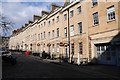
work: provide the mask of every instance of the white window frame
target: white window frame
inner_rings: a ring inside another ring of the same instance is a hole
[[[71,10],[70,13],[70,17],[71,19],[74,15],[74,10]]]
[[[46,38],[45,31],[44,32],[44,40]]]
[[[80,42],[79,45],[79,54],[82,54],[83,54],[83,42]],[[81,52],[82,52],[82,53],[81,53]]]
[[[43,38],[42,34],[43,35],[41,32],[41,41]]]
[[[59,49],[59,45],[57,43],[56,48],[56,52],[57,52],[61,51]]]
[[[48,32],[48,39],[50,39],[50,32]]]
[[[44,22],[44,27],[46,24],[46,22]]]
[[[82,34],[83,30],[82,32],[82,22],[79,22],[78,25],[78,33],[81,34]]]
[[[45,42],[43,45],[43,49],[45,52]]]
[[[53,29],[52,31],[52,38],[54,38],[54,35],[55,31]]]
[[[52,48],[52,52],[55,52],[55,48],[54,50],[55,46],[53,43]]]
[[[57,22],[59,22],[59,16],[57,16],[56,21]]]
[[[40,40],[40,34],[38,34],[38,40]]]
[[[50,21],[48,21],[48,26],[50,26]]]
[[[93,25],[98,25],[99,23],[99,16],[98,12],[94,12],[96,13],[93,13]]]
[[[64,14],[64,20],[67,20],[67,14]]]
[[[65,27],[64,30],[64,36],[67,37],[67,27]]]
[[[80,6],[76,8],[78,9],[77,10],[78,14],[80,14],[82,10],[81,6]]]
[[[57,37],[61,36],[59,34],[60,32],[58,27],[57,30]]]
[[[92,5],[94,6],[98,5],[98,0],[92,0]]]
[[[70,36],[74,36],[74,25],[71,25],[70,28]]]
[[[41,24],[41,29],[43,26],[43,24]]]
[[[56,19],[52,19],[52,24],[54,24],[55,20]]]
[[[115,8],[114,5],[108,8],[107,9],[107,20],[110,21],[115,20],[116,16],[115,18]],[[111,16],[109,16],[110,13]],[[111,14],[113,14],[114,12],[114,15]]]

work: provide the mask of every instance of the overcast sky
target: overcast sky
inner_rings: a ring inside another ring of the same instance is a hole
[[[50,5],[51,3],[55,3],[59,5],[63,5],[63,1],[65,0],[2,0],[2,5],[0,9],[0,11],[2,14],[3,15],[7,17],[15,23],[15,25],[14,29],[20,28],[23,24],[24,27],[24,24],[28,22],[28,21],[33,19],[33,15],[35,14],[36,15],[41,15],[41,11],[43,10],[50,11]]]

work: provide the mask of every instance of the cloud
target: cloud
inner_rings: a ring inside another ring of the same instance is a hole
[[[0,3],[0,15],[2,12],[2,3]]]
[[[33,15],[39,15],[39,16],[41,15],[41,11],[43,10],[48,11],[50,11],[50,5],[52,2],[47,2],[47,0],[44,0],[44,2],[22,2],[23,0],[3,0],[1,4],[2,4],[2,7],[0,7],[0,13],[8,18],[10,19],[8,20],[12,20],[11,21],[16,24],[15,25],[14,29],[17,29],[25,25],[26,22],[27,24],[29,20],[33,20]],[[53,2],[55,3],[61,5],[63,5],[63,3]],[[11,1],[20,1],[18,2],[9,2]],[[24,0],[25,1],[26,1],[28,0]],[[56,0],[52,0],[54,1]]]
[[[32,20],[34,13],[36,15],[40,15],[42,10],[48,10],[46,6],[40,6],[42,5],[37,6],[29,5],[25,5],[25,3],[23,4],[24,3],[12,2],[6,2],[8,3],[3,3],[2,6],[2,14],[3,14],[9,18],[16,24],[16,28],[18,28],[22,26],[23,25],[29,21],[27,20]],[[41,4],[40,2],[39,4]]]

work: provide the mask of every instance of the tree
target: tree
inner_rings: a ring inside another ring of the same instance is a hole
[[[1,31],[0,35],[5,36],[9,35],[8,34],[12,29],[14,25],[14,23],[8,19],[8,18],[2,15],[0,15],[0,31]]]

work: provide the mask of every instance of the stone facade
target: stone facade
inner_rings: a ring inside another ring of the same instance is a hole
[[[42,13],[42,17],[39,17],[39,19],[34,19],[34,21],[21,29],[17,30],[16,29],[10,39],[9,48],[14,50],[17,49],[23,50],[26,51],[38,52],[40,53],[43,51],[45,51],[51,55],[67,57],[70,57],[70,59],[79,64],[81,60],[86,58],[88,61],[89,62],[93,61],[93,62],[97,60],[93,58],[97,58],[98,57],[96,49],[96,45],[100,44],[107,43],[111,42],[116,35],[118,35],[119,31],[120,24],[120,20],[118,20],[120,17],[120,2],[111,2],[104,0],[104,2],[100,2],[98,1],[94,7],[93,4],[92,0],[89,0],[88,2],[85,0],[78,0],[73,2],[68,4],[68,3],[63,6],[59,6],[51,5],[52,10],[51,11],[51,12]],[[110,21],[107,20],[107,9],[112,6],[113,6],[115,10],[115,19]],[[93,15],[96,11],[98,14],[99,22],[97,25],[93,25]],[[117,56],[116,59],[118,59]],[[115,66],[117,64],[116,62]],[[64,0],[66,1],[68,0]],[[82,29],[81,27],[82,25]],[[70,42],[70,46],[69,44]]]

